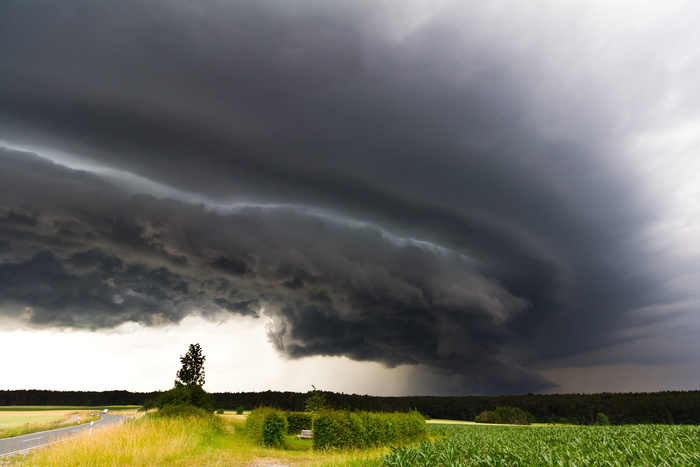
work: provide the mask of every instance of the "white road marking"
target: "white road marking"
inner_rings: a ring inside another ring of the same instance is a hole
[[[21,440],[21,442],[28,442],[36,440],[43,439],[43,437],[35,437],[37,438],[32,438],[24,440]]]

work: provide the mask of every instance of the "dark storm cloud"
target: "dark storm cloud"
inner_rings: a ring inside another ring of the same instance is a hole
[[[182,201],[132,196],[85,173],[67,170],[25,154],[3,151],[0,285],[4,307],[34,323],[93,327],[112,326],[128,320],[146,323],[178,320],[193,309],[257,316],[262,310],[273,319],[271,342],[287,356],[336,355],[394,365],[419,364],[457,381],[456,391],[486,392],[540,390],[550,386],[525,368],[543,359],[601,348],[619,340],[624,329],[654,321],[634,312],[666,300],[635,233],[653,219],[652,209],[637,191],[635,175],[615,161],[619,144],[612,131],[621,112],[584,52],[575,60],[547,34],[582,34],[574,25],[548,24],[547,11],[540,17],[523,8],[523,18],[458,1],[433,9],[416,2],[303,2],[276,4],[269,2],[77,2],[59,6],[51,2],[6,0],[0,9],[0,138],[10,144],[66,153],[98,165],[130,172],[181,191]],[[217,212],[185,201],[188,193],[215,203],[249,206]],[[642,118],[625,102],[628,126]],[[638,96],[653,78],[639,77]]]
[[[246,208],[234,213],[216,213],[197,206],[145,196],[129,196],[91,175],[66,169],[26,153],[3,150],[0,198],[3,202],[1,238],[13,247],[0,264],[0,306],[4,312],[38,326],[56,325],[95,328],[115,326],[129,320],[149,324],[179,321],[186,313],[198,311],[209,315],[222,312],[258,316],[262,310],[274,321],[269,333],[276,348],[290,356],[343,355],[361,361],[379,361],[391,366],[402,364],[424,365],[443,374],[478,373],[482,379],[487,365],[495,378],[487,378],[489,388],[504,388],[511,375],[496,358],[501,345],[511,339],[506,323],[529,308],[529,303],[483,276],[471,260],[453,251],[394,237],[378,229],[291,208]],[[518,383],[545,389],[548,383],[524,372]]]

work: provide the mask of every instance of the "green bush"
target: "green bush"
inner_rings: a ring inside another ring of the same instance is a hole
[[[201,386],[195,385],[178,385],[161,394],[156,401],[155,406],[161,408],[167,405],[190,405],[204,409],[205,411],[212,412],[214,407],[212,395],[206,392]]]
[[[264,407],[253,410],[247,418],[246,426],[246,430],[250,438],[256,443],[264,446],[277,447],[282,447],[287,433],[287,419],[284,412],[277,409],[267,407]]]
[[[361,448],[379,446],[389,444],[409,443],[424,438],[426,434],[426,425],[424,417],[417,412],[403,413],[380,413],[358,412],[324,411],[317,416],[314,429],[314,449],[344,448]]]
[[[287,431],[288,434],[299,434],[303,430],[310,430],[312,427],[312,416],[309,414],[301,412],[287,412],[286,414],[287,422],[288,426]]]
[[[597,413],[595,425],[602,426],[609,426],[610,424],[609,419],[606,414],[602,413]]]
[[[262,444],[265,446],[281,448],[283,446],[285,437],[287,433],[287,420],[285,415],[280,411],[273,411],[266,416],[263,423],[262,432]]]

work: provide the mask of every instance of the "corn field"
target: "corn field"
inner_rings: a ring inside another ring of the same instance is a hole
[[[424,466],[438,466],[443,467],[462,466],[700,466],[700,426],[641,425],[609,426],[542,427],[432,425],[429,432],[438,439],[431,441],[426,441],[410,446],[396,448],[382,459],[385,467]]]

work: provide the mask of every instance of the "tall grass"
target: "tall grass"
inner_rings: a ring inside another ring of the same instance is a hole
[[[227,466],[280,465],[330,467],[378,467],[381,463],[381,456],[387,453],[388,449],[351,450],[344,452],[323,452],[311,450],[311,442],[297,440],[294,435],[287,436],[284,449],[270,449],[255,444],[245,432],[245,421],[238,417],[155,417],[150,415],[123,425],[94,430],[91,435],[82,435],[31,453],[23,460],[15,461],[14,465],[41,466]]]
[[[144,418],[116,426],[102,428],[91,433],[54,444],[50,448],[34,452],[27,457],[26,462],[33,466],[130,466],[189,465],[187,460],[209,441],[222,433],[222,427],[211,418],[193,417],[162,418],[158,417],[144,417]]]

